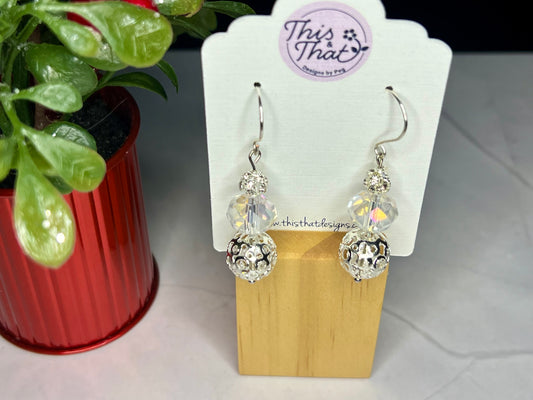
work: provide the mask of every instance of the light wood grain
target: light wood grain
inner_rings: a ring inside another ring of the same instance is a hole
[[[236,279],[237,323],[239,363],[239,373],[249,375],[317,376],[326,377],[369,377],[371,373],[388,270],[375,279],[356,282],[340,267],[337,256],[338,245],[345,233],[317,232],[298,232],[274,231],[269,233],[278,245],[278,262],[270,276],[254,284]]]

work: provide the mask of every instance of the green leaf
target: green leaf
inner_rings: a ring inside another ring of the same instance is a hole
[[[68,49],[75,54],[84,57],[95,57],[98,53],[102,43],[100,34],[90,27],[84,26],[72,21],[43,12],[37,9],[33,9],[32,14],[41,19],[64,45]],[[38,7],[37,2],[34,7]]]
[[[191,17],[170,17],[172,18],[176,18],[188,27],[194,27],[195,31],[194,32],[189,31],[182,27],[178,27],[178,25],[174,25],[174,32],[177,36],[182,33],[187,33],[193,37],[196,37],[201,39],[207,37],[204,35],[210,35],[212,31],[216,30],[217,24],[217,18],[215,12],[211,10],[203,9],[198,12],[198,13]],[[199,35],[195,32],[198,31],[203,35]]]
[[[111,48],[108,43],[102,43],[100,47],[94,57],[79,57],[84,61],[90,65],[98,69],[108,71],[117,71],[123,69],[128,66],[122,62]]]
[[[197,13],[202,8],[203,0],[160,0],[156,3],[158,9],[162,14],[169,15],[176,15],[191,16]]]
[[[112,49],[109,44],[102,40],[101,34],[92,28],[81,25],[74,22],[53,16],[37,9],[34,14],[38,15],[48,26],[65,46],[69,50],[90,65],[96,68],[109,71],[115,71],[125,68],[127,65],[122,62]]]
[[[240,2],[226,1],[210,1],[204,3],[203,7],[214,11],[218,13],[224,14],[229,16],[233,18],[237,18],[246,15],[255,14],[255,11],[251,7],[246,4]]]
[[[100,2],[68,3],[63,2],[51,3],[41,3],[37,6],[43,10],[73,12],[83,17],[99,30],[121,61],[135,67],[147,67],[156,64],[163,56],[171,44],[172,38],[172,29],[166,18],[151,10],[123,2],[115,1],[104,1]]]
[[[0,139],[0,181],[4,180],[8,174],[12,166],[12,162],[14,157],[16,148],[15,141],[9,137],[5,139]]]
[[[105,86],[137,87],[149,90],[160,95],[165,99],[167,99],[166,93],[163,87],[159,81],[153,77],[143,72],[133,72],[125,74],[115,76],[106,83]]]
[[[188,18],[177,16],[170,16],[169,20],[173,26],[184,31],[192,36],[202,39],[206,38],[212,33],[202,25],[195,24],[193,18]]]
[[[66,83],[45,83],[25,89],[13,94],[11,97],[12,100],[30,100],[53,110],[61,112],[74,112],[79,110],[83,105],[80,93],[74,86]]]
[[[64,181],[61,177],[57,176],[45,176],[52,185],[63,195],[70,194],[73,190],[73,188]]]
[[[94,137],[87,131],[83,128],[76,124],[69,122],[62,122],[57,121],[47,126],[44,130],[45,133],[50,135],[53,137],[58,137],[89,148],[95,151],[97,150],[96,143]]]
[[[3,42],[16,32],[18,25],[20,21],[20,18],[17,18],[17,20],[11,20],[12,16],[7,13],[3,15],[0,12],[0,43]],[[1,4],[2,0],[0,0]]]
[[[78,191],[85,192],[93,190],[100,184],[104,177],[106,170],[106,166],[105,162],[99,154],[93,150],[85,146],[77,144],[59,137],[53,137],[42,133],[33,129],[25,129],[24,133],[30,140],[35,148],[50,164],[61,178],[69,185]]]
[[[81,95],[84,95],[91,92],[96,88],[98,81],[96,74],[91,66],[74,55],[62,46],[43,43],[44,44],[33,45],[26,51],[25,56],[26,64],[27,68],[40,83],[57,82],[63,82],[71,84],[78,89]]]
[[[27,88],[30,84],[30,76],[25,67],[24,57],[20,54],[15,59],[13,70],[13,79],[12,86],[13,88],[22,89]],[[34,104],[27,101],[20,101],[15,103],[15,107],[18,118],[24,123],[33,127],[35,113]]]
[[[53,167],[35,148],[31,143],[27,143],[27,149],[30,156],[33,162],[38,169],[43,175],[48,176],[54,176],[58,174]]]
[[[11,136],[12,130],[12,126],[0,102],[0,133],[1,133],[5,136]]]
[[[175,88],[177,93],[179,90],[179,86],[177,76],[173,67],[169,63],[162,59],[157,64],[158,68],[167,76]]]
[[[20,154],[18,166],[18,173],[15,188],[15,196],[14,219],[18,240],[25,253],[37,262],[47,267],[58,268],[68,259],[74,249],[75,231],[75,224],[71,211],[66,202],[50,182],[41,174],[33,163],[25,148]]]

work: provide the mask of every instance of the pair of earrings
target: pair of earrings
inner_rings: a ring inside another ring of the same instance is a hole
[[[392,87],[388,86],[386,90],[392,95],[399,105],[404,123],[402,131],[395,139],[384,140],[374,145],[377,166],[369,170],[363,182],[366,189],[355,195],[348,203],[348,212],[357,226],[346,234],[340,244],[338,253],[341,266],[357,281],[377,277],[387,268],[390,258],[390,249],[383,231],[389,227],[399,214],[394,199],[387,195],[392,184],[384,166],[386,154],[384,144],[400,140],[406,134],[408,123],[407,115],[404,105]],[[266,232],[273,224],[277,216],[276,206],[263,194],[267,191],[268,178],[255,168],[261,157],[260,143],[263,138],[264,122],[264,114],[261,98],[260,83],[256,82],[254,86],[258,94],[260,129],[258,139],[253,142],[253,146],[248,156],[252,169],[242,175],[239,185],[241,193],[233,197],[228,207],[227,214],[228,219],[237,232],[228,244],[226,256],[226,262],[232,272],[238,277],[253,283],[269,275],[277,261],[277,251],[275,242]]]

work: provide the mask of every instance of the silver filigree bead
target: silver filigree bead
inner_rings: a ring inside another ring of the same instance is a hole
[[[250,170],[242,175],[239,186],[241,190],[248,194],[254,196],[263,193],[267,192],[268,181],[267,177],[260,171],[254,170]]]
[[[253,283],[269,275],[277,261],[277,251],[275,243],[271,237],[266,233],[252,234],[248,234],[241,232],[237,232],[233,238],[228,244],[226,259],[226,263],[235,276]]]
[[[385,236],[381,233],[375,233],[363,230],[359,228],[355,228],[347,233],[344,237],[339,248],[339,257],[341,266],[357,281],[374,278],[381,274],[387,268],[390,258],[390,250]]]
[[[367,172],[367,176],[364,180],[364,184],[368,191],[372,193],[382,194],[388,192],[391,187],[391,182],[389,177],[387,173],[384,168],[379,168],[371,169]]]

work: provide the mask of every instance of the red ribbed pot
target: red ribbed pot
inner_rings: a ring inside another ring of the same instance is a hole
[[[107,163],[107,174],[101,185],[91,193],[73,193],[64,197],[72,208],[77,226],[76,246],[73,255],[61,268],[54,270],[44,268],[30,260],[20,249],[13,229],[13,190],[0,190],[0,334],[18,346],[34,351],[51,354],[67,354],[89,350],[103,345],[121,336],[140,320],[152,303],[158,287],[158,271],[150,251],[135,142],[140,126],[138,106],[126,90],[118,88],[106,92],[105,100],[114,111],[131,117],[131,130],[127,141]]]

